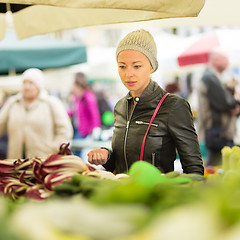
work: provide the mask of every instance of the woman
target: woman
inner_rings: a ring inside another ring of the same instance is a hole
[[[7,158],[13,159],[24,158],[43,157],[48,157],[48,154],[57,153],[61,144],[71,141],[73,131],[70,120],[62,102],[56,97],[48,95],[44,87],[44,73],[40,70],[35,68],[31,68],[22,73],[22,78],[23,82],[22,87],[22,91],[16,95],[9,98],[3,106],[0,112],[0,136],[7,132],[8,136],[8,147]]]
[[[98,130],[101,126],[101,121],[100,116],[97,99],[95,93],[91,90],[90,86],[87,82],[83,73],[80,72],[76,74],[74,83],[73,87],[72,104],[72,109],[68,113],[72,119],[74,130],[74,139],[84,138],[93,133],[94,129]]]
[[[149,32],[142,29],[129,33],[119,44],[116,53],[119,75],[123,84],[130,92],[116,104],[114,111],[115,118],[114,131],[112,142],[112,150],[104,149],[95,149],[89,152],[88,157],[89,164],[102,164],[107,170],[117,172],[115,173],[127,172],[129,168],[134,162],[139,160],[141,151],[142,142],[152,116],[159,102],[166,93],[157,83],[151,80],[151,74],[158,68],[157,55],[157,49],[153,38]],[[164,100],[152,124],[147,136],[144,151],[143,160],[152,163],[163,173],[169,172],[174,170],[174,161],[176,158],[176,148],[178,152],[184,173],[189,173],[204,174],[204,169],[197,137],[194,127],[190,106],[186,100],[174,94],[170,94]]]

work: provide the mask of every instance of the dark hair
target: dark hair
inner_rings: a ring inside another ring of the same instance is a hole
[[[85,89],[89,90],[91,89],[90,85],[86,80],[85,74],[81,72],[77,73],[76,72],[74,84],[84,89],[85,91]]]

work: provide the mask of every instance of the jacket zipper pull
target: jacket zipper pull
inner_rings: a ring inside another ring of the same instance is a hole
[[[137,124],[149,125],[151,123],[141,121],[135,121],[136,125]],[[158,127],[158,124],[156,124],[152,123],[151,125],[157,127]]]

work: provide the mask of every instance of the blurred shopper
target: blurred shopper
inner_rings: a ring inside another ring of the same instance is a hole
[[[101,125],[101,121],[100,116],[97,99],[95,93],[91,90],[91,86],[87,82],[84,74],[80,72],[76,74],[75,79],[73,86],[71,104],[71,109],[67,112],[72,119],[73,126],[74,130],[74,139],[79,139],[84,138],[92,134],[94,131],[99,132]]]
[[[223,83],[222,74],[227,68],[229,64],[228,57],[225,52],[218,48],[214,48],[209,56],[209,64],[202,77],[199,89],[199,103],[198,128],[199,140],[206,144],[208,154],[206,162],[206,166],[214,166],[221,165],[222,161],[221,156],[221,150],[223,146],[228,146],[232,147],[234,144],[234,137],[236,133],[236,115],[239,111],[238,102]]]
[[[2,159],[6,159],[7,157],[7,150],[8,140],[7,133],[3,134],[5,135],[0,136],[0,157],[1,161]],[[4,94],[2,94],[0,104],[0,109],[1,109],[5,102],[7,98],[8,97]]]
[[[7,152],[8,138],[7,134],[5,134],[1,137],[0,138],[0,157],[1,161],[2,159],[6,159],[7,157]]]
[[[98,104],[99,111],[101,119],[101,128],[103,129],[107,129],[113,126],[114,120],[113,110],[112,109],[105,95],[105,92],[103,91],[97,91],[95,92]]]
[[[8,134],[8,152],[7,157],[11,159],[41,157],[47,157],[49,154],[58,152],[60,145],[71,140],[73,131],[70,120],[64,107],[60,100],[55,97],[48,95],[46,90],[44,88],[44,75],[42,71],[36,68],[32,68],[25,71],[22,75],[23,84],[21,92],[14,96],[10,97],[4,105],[0,112],[0,136],[7,132]]]
[[[156,82],[151,80],[151,74],[157,70],[158,66],[156,44],[151,34],[147,31],[142,29],[129,33],[119,44],[116,51],[116,55],[119,75],[124,86],[129,90],[128,94],[117,102],[114,111],[115,118],[114,131],[112,141],[112,150],[102,148],[93,150],[88,153],[88,161],[92,164],[102,164],[108,170],[116,173],[127,172],[133,163],[141,159],[150,163],[157,167],[163,173],[169,172],[174,170],[174,162],[176,158],[176,150],[178,151],[182,167],[184,173],[190,173],[203,174],[204,170],[196,132],[195,131],[190,107],[187,101],[181,97],[174,94],[167,95],[167,92],[159,86]],[[147,130],[150,124],[152,118],[153,122],[148,133]],[[152,117],[156,110],[156,115],[154,119]],[[160,109],[156,108],[162,103]]]

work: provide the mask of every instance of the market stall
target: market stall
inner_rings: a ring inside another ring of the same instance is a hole
[[[47,36],[36,36],[26,39],[22,40],[18,40],[15,33],[11,31],[9,31],[5,38],[0,43],[0,75],[6,75],[14,73],[21,73],[27,69],[33,67],[41,69],[56,69],[70,66],[87,62],[87,53],[86,46],[82,45],[77,41],[69,41],[57,39],[51,39]]]
[[[187,239],[211,240],[215,239],[228,240],[238,236],[240,230],[239,225],[240,221],[239,214],[239,194],[240,172],[239,163],[240,147],[227,148],[223,148],[223,166],[205,170],[205,176],[193,174],[181,174],[175,171],[163,174],[156,168],[150,164],[139,161],[132,165],[128,174],[119,174],[115,175],[109,172],[98,170],[91,166],[84,164],[79,157],[73,156],[66,145],[62,145],[58,154],[52,154],[46,160],[41,159],[17,160],[13,162],[9,160],[2,161],[0,166],[1,212],[0,218],[1,224],[1,235],[4,234],[5,239],[26,240],[43,239],[47,240],[62,239],[72,240],[89,239],[119,239],[123,240],[142,239],[154,240],[159,238],[164,240]]]
[[[93,26],[107,24],[133,22],[167,18],[186,17],[196,17],[204,6],[205,0],[191,1],[193,0],[180,0],[176,1],[162,0],[155,1],[155,0],[142,1],[134,0],[130,1],[126,0],[118,1],[104,1],[94,0],[90,1],[86,0],[78,1],[73,0],[63,1],[48,1],[14,0],[0,0],[0,39],[3,39],[5,32],[6,25],[5,16],[5,12],[11,12],[13,16],[14,27],[20,40],[38,34],[43,34],[51,32],[80,27]]]

